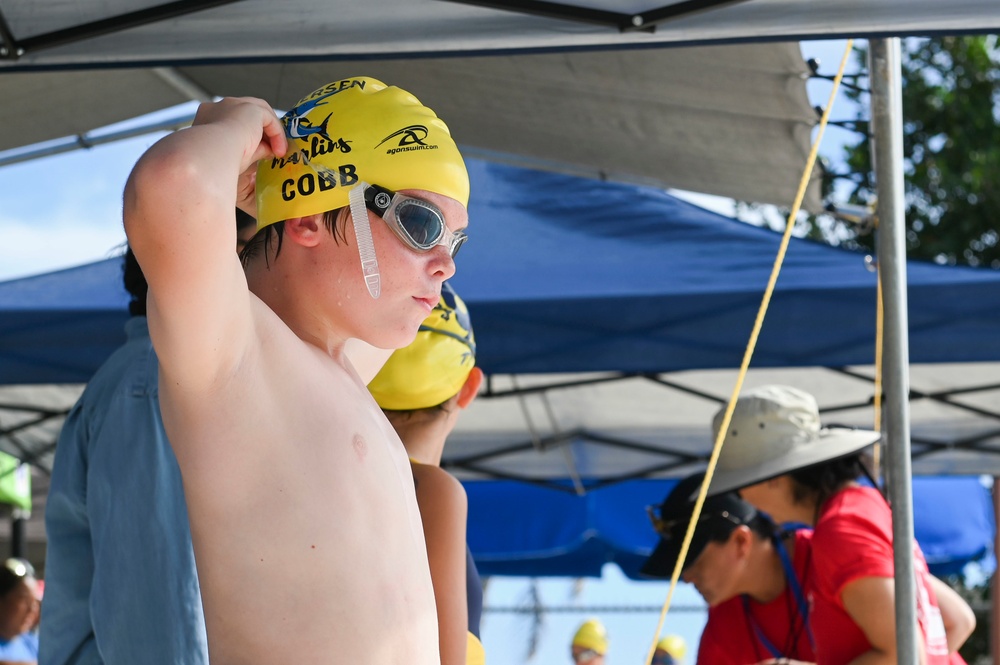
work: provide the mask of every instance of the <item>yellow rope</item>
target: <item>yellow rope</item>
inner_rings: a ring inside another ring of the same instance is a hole
[[[805,194],[829,117],[854,41],[848,40],[839,69],[834,79],[831,94],[818,126],[817,136],[812,146],[785,229],[779,249],[750,337],[741,365],[734,389],[729,400],[692,513],[671,578],[668,594],[661,612],[654,637],[646,658],[646,665],[651,664],[680,575],[705,499],[721,450],[723,440],[728,429],[738,396],[741,390],[749,365],[791,236],[795,221]]]

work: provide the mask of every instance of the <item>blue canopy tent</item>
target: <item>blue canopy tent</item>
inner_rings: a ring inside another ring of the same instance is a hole
[[[464,483],[469,497],[469,543],[481,575],[600,577],[604,564],[615,563],[631,579],[643,579],[638,570],[657,542],[643,507],[660,503],[678,481],[669,479],[630,481],[598,489],[581,496],[509,481],[474,481]],[[958,574],[968,562],[977,561],[986,575],[995,570],[996,562],[992,547],[995,525],[991,494],[976,478],[914,477],[914,508],[916,537],[935,576]]]
[[[572,372],[606,370],[641,372],[738,366],[777,251],[779,235],[699,208],[659,190],[473,161],[470,165],[474,193],[470,206],[470,241],[463,249],[453,283],[474,314],[482,368],[489,373]],[[875,278],[861,255],[802,240],[792,240],[754,358],[754,367],[834,366],[872,362],[875,331]],[[1000,360],[1000,287],[1000,272],[912,263],[908,266],[911,363]]]
[[[472,184],[470,242],[461,250],[454,284],[473,312],[480,349],[479,363],[487,373],[573,372],[596,371],[652,372],[738,366],[780,239],[774,232],[738,222],[683,201],[659,189],[583,178],[469,159]],[[120,259],[110,260],[0,284],[0,384],[83,382],[122,340],[127,296],[120,284]],[[754,358],[754,367],[829,366],[870,363],[873,358],[875,277],[859,254],[793,238]],[[1000,361],[1000,272],[910,262],[909,270],[910,352],[913,363]]]
[[[684,202],[659,189],[592,180],[469,159],[472,182],[470,241],[462,250],[455,287],[469,305],[477,334],[480,364],[490,375],[607,371],[655,376],[668,371],[735,367],[739,362],[780,238],[772,231],[743,224]],[[466,480],[470,495],[471,543],[487,574],[596,574],[605,561],[614,560],[632,575],[653,540],[641,507],[661,500],[672,480],[662,479],[616,483],[612,476],[590,485],[607,462],[628,459],[636,448],[593,457],[593,465],[580,464],[582,486],[593,488],[583,497],[519,483],[475,479],[511,477],[501,465],[488,468],[469,461],[491,446],[460,428],[477,421],[485,428],[507,426],[508,419],[475,416],[481,398],[461,423],[444,461]],[[80,384],[122,340],[127,297],[120,284],[120,259],[111,260],[0,284],[0,384]],[[753,363],[758,367],[837,366],[870,363],[873,357],[875,278],[860,255],[801,240],[793,240]],[[1000,361],[1000,272],[914,264],[910,266],[911,359],[915,362]],[[27,398],[0,397],[0,448],[47,465],[60,409],[38,404],[39,421],[46,421],[48,438],[28,436],[33,419],[23,416]],[[680,464],[656,468],[642,466],[625,476],[679,475],[702,463],[710,442],[699,433]],[[957,525],[956,514],[972,517],[977,543],[956,555],[955,562],[981,555],[993,536],[975,509],[944,512]],[[567,473],[551,472],[538,455],[512,461],[565,488]],[[653,427],[647,440],[658,443],[678,436]],[[21,417],[11,425],[2,406],[19,406]],[[941,502],[932,502],[923,516],[940,515]],[[569,439],[566,446],[585,459],[588,452]],[[976,473],[992,472],[976,459]]]

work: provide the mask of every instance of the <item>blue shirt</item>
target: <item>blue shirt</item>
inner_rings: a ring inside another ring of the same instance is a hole
[[[158,366],[144,317],[134,317],[126,324],[127,342],[101,366],[66,419],[57,446],[45,515],[48,543],[40,634],[40,665],[107,663],[111,665],[208,665],[204,618],[179,467],[163,428],[158,403]]]
[[[15,662],[35,662],[38,658],[39,643],[37,634],[33,632],[26,632],[8,641],[0,640],[0,660]]]

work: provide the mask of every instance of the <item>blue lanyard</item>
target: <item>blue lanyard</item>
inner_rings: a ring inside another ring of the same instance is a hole
[[[789,555],[782,541],[782,534],[776,534],[772,539],[784,569],[786,581],[795,599],[799,614],[802,618],[810,644],[815,651],[815,643],[809,622],[809,607],[794,569]],[[744,593],[741,597],[745,614],[758,640],[771,654],[775,658],[782,658],[788,655],[783,653],[768,640],[752,615],[748,596]]]

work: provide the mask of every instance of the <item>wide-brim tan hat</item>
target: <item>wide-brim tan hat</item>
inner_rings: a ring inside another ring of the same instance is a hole
[[[875,431],[844,428],[825,428],[821,426],[817,404],[812,395],[790,386],[772,385],[758,388],[743,395],[737,401],[709,490],[710,495],[742,488],[794,471],[843,457],[862,450],[878,441],[881,435]],[[725,409],[718,411],[713,421],[713,430],[717,437]]]

